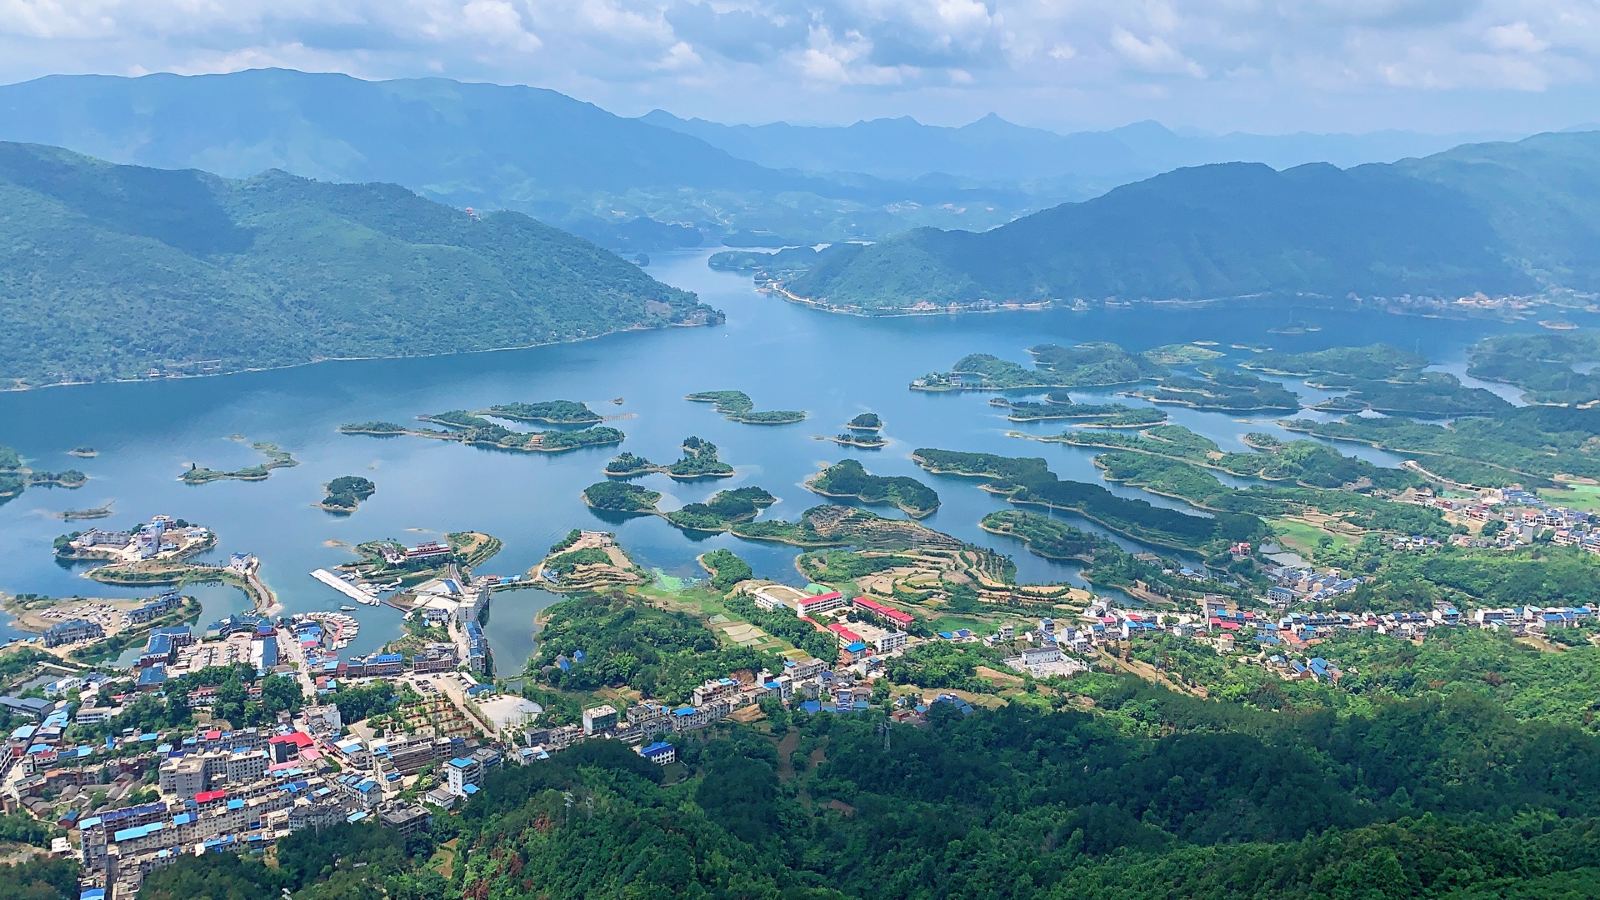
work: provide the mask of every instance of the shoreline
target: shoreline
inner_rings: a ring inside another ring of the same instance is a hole
[[[393,356],[378,355],[364,356],[337,356],[269,366],[251,366],[225,371],[194,374],[166,374],[154,378],[146,377],[116,378],[100,380],[52,382],[47,384],[18,384],[14,381],[10,386],[0,387],[0,393],[17,393],[54,388],[151,383],[176,380],[215,378],[301,368],[329,363],[431,359],[455,356],[515,352],[569,344],[578,344],[621,335],[681,328],[712,327],[721,323],[725,315],[719,310],[711,310],[717,313],[716,321],[670,323],[655,327],[639,325],[591,336],[472,350],[454,350],[445,352],[408,354]]]
[[[1262,293],[1206,298],[1128,299],[1113,297],[1085,300],[1081,298],[1022,301],[997,301],[983,300],[937,306],[885,307],[878,311],[859,306],[836,306],[823,301],[794,294],[777,281],[757,282],[754,289],[759,292],[780,295],[785,301],[820,311],[863,318],[891,318],[946,315],[964,315],[1061,310],[1072,312],[1089,312],[1098,310],[1177,309],[1206,309],[1224,306],[1246,306],[1272,309],[1291,306],[1339,312],[1361,310],[1425,319],[1462,320],[1477,318],[1496,318],[1505,321],[1524,321],[1526,310],[1510,310],[1459,308],[1407,310],[1388,305],[1397,298],[1374,299],[1371,303],[1359,301],[1353,304],[1336,296],[1315,294],[1275,299]],[[1321,325],[1294,329],[1271,329],[1268,333],[1294,336],[1321,331]],[[1537,298],[1512,296],[1504,299],[1532,304],[1541,303]]]

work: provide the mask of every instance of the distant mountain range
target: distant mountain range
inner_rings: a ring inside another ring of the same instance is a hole
[[[1233,163],[1187,168],[1121,187],[1092,200],[1061,205],[983,233],[921,229],[876,244],[827,255],[787,285],[793,293],[827,305],[879,311],[913,306],[1081,298],[1209,299],[1258,295],[1401,295],[1456,296],[1474,293],[1530,293],[1559,287],[1592,292],[1600,285],[1600,132],[1542,134],[1518,142],[1468,145],[1427,157],[1344,169],[1320,163],[1276,171],[1263,164]]]
[[[1232,161],[1261,162],[1278,169],[1316,161],[1348,166],[1433,153],[1474,140],[1499,139],[1507,135],[1433,135],[1398,130],[1359,134],[1189,134],[1175,132],[1156,122],[1144,121],[1109,130],[1060,133],[1017,125],[992,114],[962,127],[928,126],[908,117],[861,121],[849,126],[725,125],[698,119],[682,119],[660,109],[643,116],[642,121],[691,135],[740,158],[773,167],[818,172],[855,172],[890,179],[919,179],[939,173],[976,182],[1016,184],[1053,184],[1078,200],[1117,185],[1181,167]]]
[[[1013,189],[968,190],[948,183],[897,183],[859,175],[827,176],[777,170],[729,154],[693,136],[613,113],[553,91],[431,78],[373,82],[340,75],[272,69],[203,76],[52,76],[0,88],[0,139],[60,146],[119,163],[171,168],[198,168],[228,177],[248,177],[271,168],[325,181],[397,183],[450,206],[516,209],[613,247],[690,246],[731,235],[766,243],[881,236],[917,225],[988,228],[1045,204]]]
[[[0,335],[0,386],[226,371],[296,364],[327,358],[432,354],[532,345],[630,329],[718,321],[720,314],[607,251],[518,213],[500,212],[474,217],[389,184],[324,184],[273,170],[247,180],[230,180],[204,173],[115,165],[51,147],[0,142]]]

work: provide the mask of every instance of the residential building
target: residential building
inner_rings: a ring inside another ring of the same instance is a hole
[[[86,641],[97,640],[105,636],[102,625],[82,619],[67,619],[52,626],[43,633],[43,642],[45,647],[50,648]]]
[[[618,712],[610,704],[584,709],[582,713],[583,734],[592,735],[614,730],[618,723]]]

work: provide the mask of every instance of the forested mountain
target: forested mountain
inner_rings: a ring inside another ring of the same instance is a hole
[[[201,172],[119,166],[50,147],[0,142],[0,334],[0,383],[46,383],[166,373],[208,372],[294,364],[332,357],[415,355],[509,347],[580,338],[626,329],[714,321],[720,314],[597,246],[513,212],[474,217],[387,184],[331,185],[272,171],[237,182]]]
[[[734,157],[692,136],[613,114],[557,92],[529,87],[463,83],[439,78],[370,82],[346,76],[271,69],[202,76],[52,76],[0,88],[0,139],[56,145],[115,162],[169,168],[195,168],[241,178],[272,168],[321,180],[397,183],[450,205],[516,209],[611,246],[688,246],[741,229],[797,235],[807,240],[880,235],[921,224],[988,228],[1032,207],[1020,196],[994,191],[978,194],[941,186],[895,184],[862,177],[829,178],[779,171]]]
[[[835,306],[894,309],[925,301],[939,304],[1065,298],[1200,299],[1265,294],[1454,296],[1473,293],[1520,293],[1560,287],[1592,291],[1600,280],[1600,132],[1538,135],[1516,143],[1469,145],[1424,158],[1344,169],[1320,163],[1276,171],[1262,164],[1234,163],[1183,169],[1116,189],[1093,200],[1055,207],[985,233],[922,229],[870,246],[830,256],[788,286],[794,293]]]
[[[657,109],[642,117],[642,121],[691,135],[740,158],[775,167],[822,172],[856,172],[890,179],[914,179],[938,173],[983,182],[1034,183],[1039,189],[1086,197],[1117,185],[1180,167],[1231,161],[1260,162],[1279,168],[1320,161],[1342,166],[1393,160],[1435,152],[1466,142],[1466,137],[1391,131],[1357,134],[1296,133],[1280,135],[1179,133],[1149,120],[1107,130],[1061,133],[1018,125],[992,114],[961,127],[929,126],[909,117],[863,120],[847,126],[808,126],[778,122],[760,125],[727,125],[700,119],[684,119]]]
[[[963,715],[956,703],[933,703],[927,727],[880,726],[882,714],[804,716],[773,709],[770,737],[746,727],[673,736],[678,762],[664,771],[617,741],[587,741],[540,762],[497,770],[457,816],[434,815],[431,836],[413,838],[409,861],[395,830],[359,825],[300,831],[279,843],[273,868],[244,853],[191,855],[150,875],[139,896],[161,900],[199,896],[264,897],[288,890],[298,897],[779,897],[814,900],[850,897],[1140,898],[1572,898],[1592,896],[1600,868],[1600,803],[1589,786],[1600,770],[1600,741],[1576,727],[1515,719],[1492,700],[1464,691],[1376,705],[1366,713],[1280,712],[1184,696],[1096,674],[1093,712],[1006,708]],[[426,864],[437,842],[452,841],[448,876]],[[1273,684],[1254,698],[1269,704],[1290,688]]]

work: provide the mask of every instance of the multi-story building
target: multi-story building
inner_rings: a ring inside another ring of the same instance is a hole
[[[618,726],[618,711],[608,703],[595,707],[584,709],[582,715],[583,734],[592,735],[613,730]]]
[[[52,626],[43,633],[42,640],[47,649],[84,641],[97,640],[105,636],[102,625],[82,619],[67,619]]]

